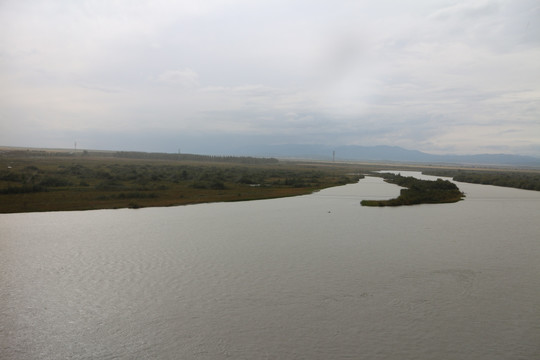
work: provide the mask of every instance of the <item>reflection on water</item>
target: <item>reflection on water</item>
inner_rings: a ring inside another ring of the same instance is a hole
[[[399,187],[369,177],[356,184],[324,190],[309,196],[259,201],[131,210],[111,210],[0,215],[0,264],[2,283],[0,290],[0,352],[5,359],[128,359],[135,358],[158,359],[331,359],[350,358],[381,359],[481,359],[538,358],[540,354],[540,225],[537,220],[540,208],[540,192],[458,183],[468,198],[458,203],[392,208],[361,208],[359,200],[390,198],[399,195]]]

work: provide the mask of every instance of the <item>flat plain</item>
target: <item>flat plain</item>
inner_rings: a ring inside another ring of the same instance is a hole
[[[0,154],[0,213],[79,210],[168,206],[215,202],[240,201],[274,198],[308,194],[321,189],[356,182],[366,174],[382,176],[375,171],[401,169],[422,171],[427,174],[452,177],[457,181],[476,182],[534,190],[540,190],[540,169],[513,169],[471,168],[383,163],[283,160],[265,158],[134,152],[81,151],[75,152],[63,150],[38,149],[26,150],[2,148]]]

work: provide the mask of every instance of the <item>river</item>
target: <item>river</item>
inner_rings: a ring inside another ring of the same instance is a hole
[[[0,214],[0,358],[7,359],[424,359],[540,359],[540,192],[481,185],[457,183],[467,197],[459,203],[420,205],[410,207],[378,208],[360,206],[360,200],[397,197],[400,188],[371,176],[357,183],[324,190],[311,195],[279,199],[157,208],[12,214]]]

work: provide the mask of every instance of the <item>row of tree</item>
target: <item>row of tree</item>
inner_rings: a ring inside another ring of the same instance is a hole
[[[28,157],[32,158],[39,157],[68,157],[72,158],[81,157],[120,158],[129,159],[183,161],[212,162],[232,163],[247,164],[275,164],[279,162],[276,158],[265,158],[245,156],[219,156],[192,154],[166,153],[148,152],[126,151],[119,151],[115,152],[109,151],[90,151],[86,150],[80,151],[73,151],[31,150],[14,150],[4,151],[0,154],[4,157]]]
[[[136,152],[128,152],[122,151],[114,153],[114,157],[123,158],[143,159],[164,160],[196,161],[211,162],[242,163],[240,164],[273,164],[278,163],[278,160],[274,158],[262,158],[243,156],[216,156],[210,155],[188,154],[158,153]]]

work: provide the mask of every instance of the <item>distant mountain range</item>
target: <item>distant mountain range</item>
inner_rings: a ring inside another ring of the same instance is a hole
[[[410,150],[395,146],[342,146],[332,147],[321,145],[287,144],[285,145],[270,145],[248,146],[235,149],[231,155],[242,155],[285,158],[296,158],[324,160],[333,160],[333,151],[335,151],[335,160],[349,160],[373,162],[378,161],[420,163],[447,164],[490,165],[524,166],[540,167],[540,158],[530,156],[503,154],[449,155],[440,155],[430,154],[415,150]]]

